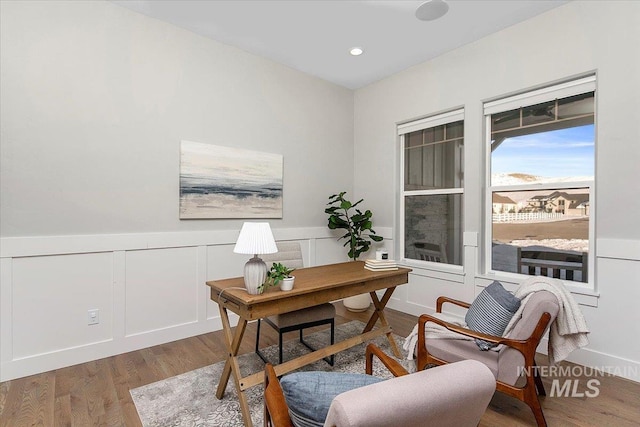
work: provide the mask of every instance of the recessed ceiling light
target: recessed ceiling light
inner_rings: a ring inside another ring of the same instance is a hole
[[[430,21],[435,20],[445,15],[449,8],[448,4],[443,0],[428,0],[421,4],[416,10],[415,15],[419,20],[426,21]]]
[[[362,48],[358,47],[354,47],[350,49],[349,53],[353,56],[358,56],[362,54],[364,52]]]

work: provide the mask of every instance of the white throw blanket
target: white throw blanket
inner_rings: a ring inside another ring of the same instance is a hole
[[[585,347],[589,342],[587,336],[589,332],[585,319],[576,301],[560,280],[542,276],[532,276],[521,283],[514,295],[523,301],[505,331],[504,336],[508,337],[516,322],[521,318],[524,307],[532,294],[539,291],[547,291],[556,296],[559,306],[559,311],[555,321],[550,325],[549,333],[548,354],[550,363],[554,364],[567,358],[570,353],[579,348]]]
[[[425,325],[425,339],[450,339],[473,340],[473,338],[451,331],[440,325],[432,322],[427,322]],[[406,338],[403,344],[403,348],[407,353],[407,360],[413,360],[418,338],[418,324],[416,324],[410,334]],[[466,328],[466,323],[455,317],[442,313],[433,313],[432,316],[439,319],[452,324]]]
[[[533,276],[524,280],[513,295],[522,300],[521,305],[506,328],[503,336],[508,337],[517,321],[521,319],[524,308],[534,292],[546,290],[558,298],[559,310],[556,320],[550,325],[548,352],[550,363],[554,364],[565,359],[571,352],[588,344],[587,335],[589,331],[582,313],[578,305],[560,280],[541,276]],[[430,322],[425,325],[425,339],[459,339],[472,340],[472,338],[450,331],[435,323]],[[418,336],[418,324],[404,341],[403,348],[407,353],[407,360],[413,360]],[[442,313],[434,313],[433,316],[453,324],[467,328],[466,324],[459,319]],[[498,346],[491,350],[498,351],[503,346]]]

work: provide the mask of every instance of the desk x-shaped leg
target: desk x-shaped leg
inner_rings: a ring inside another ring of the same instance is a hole
[[[228,354],[216,393],[218,399],[222,399],[231,375],[233,377],[245,426],[251,426],[252,422],[246,396],[244,390],[251,386],[262,382],[263,377],[262,372],[242,379],[237,357],[240,346],[247,324],[247,320],[241,317],[236,328],[235,334],[233,334],[226,307],[226,300],[220,298],[218,302]],[[379,300],[376,292],[370,292],[375,309],[362,333],[367,335],[360,335],[290,361],[276,367],[276,372],[285,373],[337,352],[374,338],[384,333],[387,338],[396,357],[401,358],[401,354],[393,337],[392,331],[384,315],[384,309],[396,287],[386,288],[383,298]],[[382,328],[372,331],[374,326],[379,319]],[[257,374],[258,379],[254,378]]]
[[[252,422],[248,404],[244,390],[240,381],[242,377],[237,359],[237,356],[247,324],[247,320],[241,317],[236,328],[235,335],[232,335],[232,331],[227,310],[225,306],[225,300],[221,298],[218,302],[223,328],[227,350],[227,358],[225,364],[216,393],[217,399],[222,399],[230,377],[233,374],[234,383],[238,397],[243,419],[246,426],[251,426]]]
[[[381,300],[378,297],[375,291],[369,292],[374,305],[375,309],[364,329],[363,333],[369,332],[374,326],[378,319],[379,319],[382,326],[390,329],[386,334],[391,346],[393,352],[396,357],[403,358],[393,337],[390,327],[384,315],[384,309],[395,289],[395,287],[387,288]]]

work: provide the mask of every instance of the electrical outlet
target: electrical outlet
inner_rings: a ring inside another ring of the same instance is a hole
[[[99,324],[99,311],[98,309],[88,310],[88,325],[94,325]]]

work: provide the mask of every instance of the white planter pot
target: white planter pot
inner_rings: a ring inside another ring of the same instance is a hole
[[[294,282],[295,280],[295,276],[292,276],[288,278],[285,278],[281,281],[280,288],[283,291],[289,291],[293,289]]]
[[[343,299],[343,303],[346,308],[350,311],[355,312],[360,312],[365,311],[369,308],[371,301],[370,295],[367,293],[354,296]]]

